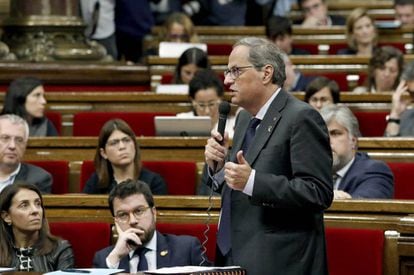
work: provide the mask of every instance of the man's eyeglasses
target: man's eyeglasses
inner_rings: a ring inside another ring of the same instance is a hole
[[[215,101],[203,102],[199,102],[193,101],[193,104],[194,108],[201,110],[210,109],[214,109],[212,108],[217,107],[220,102],[221,101],[217,100]]]
[[[252,65],[248,65],[250,66],[245,66],[239,67],[235,66],[229,69],[226,69],[224,72],[224,77],[227,77],[228,74],[233,80],[235,80],[241,75],[243,71],[242,70],[244,69],[251,68],[255,67]]]
[[[132,213],[135,219],[140,219],[146,211],[147,210],[152,207],[148,206],[143,206],[135,209],[130,212],[118,212],[115,216],[115,218],[118,222],[123,223],[128,223],[130,220],[130,214]]]
[[[132,139],[128,136],[124,137],[120,139],[116,139],[110,140],[107,141],[107,145],[111,147],[117,147],[119,146],[121,142],[126,145],[130,144],[132,141]]]
[[[14,140],[14,143],[17,145],[21,146],[25,144],[25,139],[23,137],[15,136],[4,135],[0,135],[0,142],[4,144],[8,144],[12,141],[10,140]]]

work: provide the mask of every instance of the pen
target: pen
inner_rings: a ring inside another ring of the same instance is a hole
[[[77,269],[63,269],[62,272],[78,273],[89,273],[91,272],[87,270]]]

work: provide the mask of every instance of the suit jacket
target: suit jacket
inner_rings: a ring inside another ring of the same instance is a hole
[[[391,170],[384,162],[376,160],[370,159],[366,153],[358,152],[355,156],[355,160],[340,182],[338,189],[347,192],[354,198],[393,198],[394,189],[393,180],[393,175]]]
[[[21,163],[21,167],[19,172],[18,173],[15,178],[15,181],[24,181],[30,184],[37,186],[39,190],[43,193],[51,193],[52,189],[52,184],[53,182],[51,174],[46,171],[43,169],[34,165],[25,163]]]
[[[330,206],[333,198],[333,190],[330,168],[332,164],[330,145],[326,126],[318,112],[307,104],[298,100],[282,89],[272,103],[259,126],[245,158],[256,171],[252,196],[233,190],[231,194],[231,231],[232,257],[234,264],[246,268],[249,275],[302,274],[327,274],[327,264],[324,231],[323,211]],[[233,144],[229,157],[231,161],[236,162],[236,153],[240,150],[251,115],[245,111],[241,111],[237,119]],[[223,190],[230,187],[222,183]]]
[[[310,76],[304,75],[303,74],[299,72],[299,77],[297,81],[295,86],[294,87],[293,86],[291,91],[295,92],[296,91],[305,91],[309,83],[315,78],[314,76]]]
[[[157,268],[190,265],[199,265],[202,261],[201,252],[202,252],[199,240],[195,237],[184,235],[179,236],[170,234],[162,234],[156,231],[157,237]],[[95,255],[93,261],[93,267],[98,268],[108,268],[106,264],[106,259],[109,254],[113,250],[114,246],[110,246],[99,251]],[[121,259],[121,260],[118,268],[123,269],[127,272],[130,272],[129,265],[129,256],[127,255]],[[204,265],[209,265],[207,261]]]

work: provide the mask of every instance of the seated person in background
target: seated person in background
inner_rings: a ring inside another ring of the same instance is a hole
[[[19,182],[5,187],[0,194],[0,208],[1,214],[0,237],[0,246],[1,250],[0,259],[0,267],[13,267],[17,271],[46,273],[52,271],[70,268],[74,267],[74,258],[71,246],[66,240],[62,240],[50,234],[41,193],[34,185],[23,182]]]
[[[405,67],[401,76],[401,80],[396,90],[392,96],[392,105],[389,116],[387,116],[387,125],[385,131],[385,136],[393,137],[394,136],[414,136],[414,110],[411,105],[411,103],[414,97],[414,61],[412,61]],[[409,97],[404,96],[409,93]]]
[[[28,140],[29,128],[26,121],[22,118],[16,115],[10,114],[0,115],[0,191],[7,186],[13,184],[18,181],[24,181],[35,186],[43,193],[51,193],[52,187],[52,176],[46,171],[39,167],[29,164],[21,162],[25,152]]]
[[[377,199],[386,198],[392,198],[394,190],[393,181],[393,175],[390,169],[384,162],[372,159],[365,153],[357,151],[358,136],[360,136],[358,121],[349,108],[342,106],[331,105],[322,108],[321,114],[327,125],[330,137],[331,146],[333,157],[333,169],[334,199],[367,198],[373,198]]]
[[[313,79],[315,77],[303,75],[299,70],[295,69],[294,65],[286,54],[283,53],[282,55],[285,65],[286,78],[285,82],[283,86],[283,89],[289,92],[301,91],[305,91],[306,88]]]
[[[328,6],[325,0],[298,0],[298,4],[300,9],[302,10],[304,19],[297,23],[302,25],[302,27],[306,27],[311,28],[323,26],[341,25],[345,25],[345,18],[341,16],[337,15],[328,15]]]
[[[57,136],[58,133],[55,127],[45,116],[45,109],[47,101],[44,97],[45,93],[42,82],[38,79],[34,77],[21,77],[12,81],[8,88],[5,96],[2,114],[15,114],[25,119],[29,123],[29,136]]]
[[[189,85],[189,95],[193,108],[192,112],[178,113],[177,116],[180,117],[207,116],[211,116],[212,129],[217,129],[218,120],[219,114],[218,107],[224,96],[224,87],[221,81],[214,71],[208,69],[204,69],[196,72]],[[235,117],[229,115],[227,119],[225,131],[229,133],[229,137],[233,138],[234,128]]]
[[[207,53],[198,48],[194,47],[188,49],[182,53],[178,60],[175,70],[173,80],[173,84],[188,84],[193,77],[196,72],[200,69],[209,69],[210,65]]]
[[[289,55],[309,55],[310,53],[304,49],[296,48],[292,46],[293,41],[292,32],[292,25],[290,19],[286,17],[278,16],[271,16],[266,22],[266,35],[269,40],[273,42],[282,50]]]
[[[305,94],[304,101],[308,103],[312,106],[319,111],[324,107],[328,105],[335,104],[340,102],[340,90],[338,84],[333,80],[328,79],[328,78],[323,76],[319,76],[312,80],[306,88]]]
[[[118,268],[123,269],[128,273],[136,273],[137,271],[152,270],[159,268],[165,267],[208,264],[202,257],[201,245],[197,238],[189,236],[179,236],[168,234],[162,234],[156,230],[156,217],[157,213],[153,197],[147,185],[143,182],[135,180],[128,180],[115,186],[109,195],[108,201],[110,210],[119,236],[115,245],[102,249],[96,253],[93,262],[93,266],[97,268]]]
[[[402,26],[407,25],[414,25],[414,0],[394,0],[394,7],[396,20],[400,22]]]
[[[371,56],[374,50],[377,46],[377,40],[378,36],[376,27],[373,19],[368,14],[366,9],[362,8],[356,8],[348,15],[346,23],[346,35],[347,41],[349,48],[343,49],[338,50],[338,54],[343,55],[360,55]]]
[[[367,85],[364,87],[358,87],[354,89],[354,92],[365,93],[385,92],[389,92],[394,91],[397,87],[399,83],[399,79],[403,69],[404,61],[402,52],[398,49],[394,47],[390,46],[383,46],[376,49],[370,59],[368,66],[368,70]]]
[[[144,181],[150,188],[153,193],[157,195],[163,195],[167,194],[167,188],[166,184],[160,175],[150,171],[142,167],[140,149],[136,139],[136,135],[127,123],[120,119],[113,119],[106,122],[102,128],[99,135],[98,144],[95,155],[94,161],[96,172],[92,174],[86,183],[82,193],[95,194],[107,194],[119,183],[128,179],[139,180]]]
[[[183,13],[178,12],[174,12],[168,17],[164,23],[163,28],[161,29],[159,41],[160,43],[162,41],[175,42],[199,43],[199,39],[195,31],[194,25],[190,17]]]

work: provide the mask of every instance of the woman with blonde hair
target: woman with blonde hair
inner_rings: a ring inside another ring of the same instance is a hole
[[[346,25],[346,35],[347,41],[349,48],[339,50],[337,54],[342,54],[353,55],[351,54],[360,55],[371,56],[374,50],[377,46],[377,40],[378,36],[376,27],[372,18],[368,14],[366,9],[362,8],[356,8],[348,15]]]
[[[170,15],[166,20],[163,27],[160,32],[160,37],[159,41],[174,42],[199,43],[199,39],[197,35],[195,30],[194,25],[190,17],[183,13],[175,12]]]

